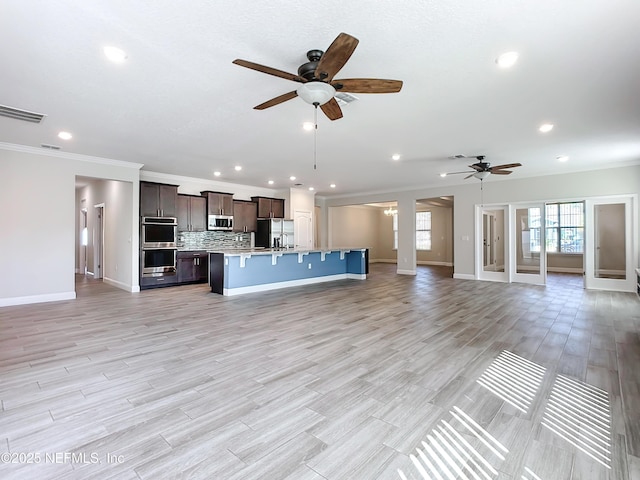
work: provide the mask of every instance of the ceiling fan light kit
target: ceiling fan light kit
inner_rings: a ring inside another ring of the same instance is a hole
[[[295,93],[307,103],[316,106],[323,105],[332,99],[336,92],[335,88],[330,84],[319,81],[313,81],[302,84]]]

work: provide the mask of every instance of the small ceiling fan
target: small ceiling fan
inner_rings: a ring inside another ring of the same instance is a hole
[[[355,78],[334,80],[334,76],[341,70],[353,53],[359,42],[356,38],[345,33],[340,33],[326,51],[316,50],[307,51],[308,62],[299,67],[297,75],[237,58],[233,63],[250,69],[303,84],[298,89],[281,95],[254,107],[254,109],[261,110],[274,106],[299,96],[306,102],[320,108],[330,120],[337,120],[343,116],[340,106],[334,97],[337,91],[353,93],[395,93],[401,90],[403,82],[398,80],[394,80],[363,78]]]
[[[491,167],[490,163],[484,161],[485,157],[484,155],[478,155],[480,156],[468,157],[457,156],[456,158],[474,158],[479,160],[475,163],[468,166],[473,169],[473,171],[453,172],[444,174],[444,176],[459,174],[470,173],[465,179],[473,177],[483,180],[491,174],[502,175],[507,175],[512,173],[512,171],[507,169],[523,166],[519,163],[505,164]]]

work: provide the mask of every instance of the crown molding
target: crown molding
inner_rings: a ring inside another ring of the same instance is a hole
[[[71,160],[119,167],[130,168],[135,170],[139,170],[145,165],[143,164],[106,158],[73,153],[56,150],[47,150],[40,148],[16,144],[0,142],[0,150],[5,150],[44,156],[47,156]]]
[[[201,185],[203,190],[212,190],[229,191],[235,194],[243,192],[251,192],[251,195],[273,196],[278,194],[279,189],[272,189],[244,184],[225,182],[207,179],[170,174],[145,170],[140,170],[140,180],[181,185],[185,183],[195,185]]]

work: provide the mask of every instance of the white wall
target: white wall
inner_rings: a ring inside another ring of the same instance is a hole
[[[290,188],[289,201],[287,205],[285,205],[285,217],[291,219],[295,218],[295,211],[297,210],[310,212],[312,216],[314,216],[315,196],[313,192],[298,188]]]
[[[120,180],[131,183],[131,215],[123,219],[123,230],[131,241],[130,247],[125,247],[132,263],[123,266],[122,277],[131,288],[138,286],[137,273],[131,266],[137,264],[138,226],[133,220],[133,213],[139,210],[139,164],[87,157],[60,152],[44,152],[40,149],[0,143],[0,223],[3,227],[0,234],[0,267],[4,273],[0,279],[0,306],[75,298],[76,232],[76,201],[75,180],[77,175],[81,176]]]
[[[374,261],[379,258],[377,236],[379,229],[379,209],[375,207],[371,207],[362,205],[339,208],[334,208],[329,210],[329,248],[347,247],[360,248],[368,248],[370,261]]]

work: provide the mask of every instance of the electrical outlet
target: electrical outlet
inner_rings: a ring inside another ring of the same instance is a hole
[[[308,269],[311,269],[312,267],[311,263],[308,264]]]

